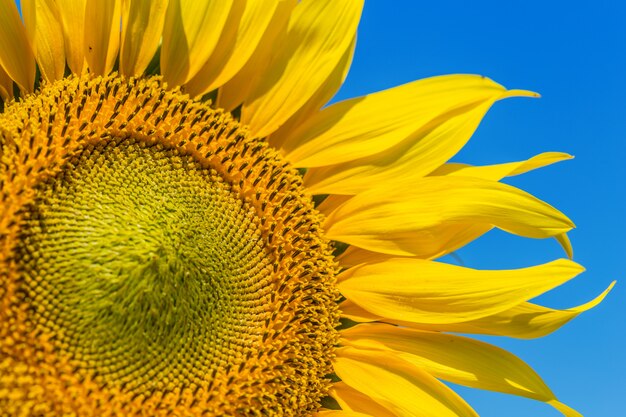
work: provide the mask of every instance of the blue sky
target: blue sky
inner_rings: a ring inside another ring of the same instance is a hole
[[[353,66],[337,98],[341,99],[365,94],[424,77],[453,73],[478,73],[489,77],[509,88],[529,89],[543,94],[541,99],[515,98],[496,103],[468,145],[453,160],[474,164],[485,164],[521,160],[546,151],[563,151],[575,155],[576,159],[506,180],[563,210],[578,226],[570,233],[576,260],[588,270],[571,282],[537,300],[552,307],[565,308],[580,304],[600,293],[612,280],[618,280],[617,286],[602,304],[547,338],[529,341],[494,338],[487,339],[519,355],[537,370],[559,398],[588,417],[618,416],[626,388],[626,321],[624,305],[626,298],[626,246],[623,237],[626,232],[624,185],[626,166],[623,161],[626,151],[626,5],[613,2],[550,1],[478,2],[456,1],[427,2],[366,0]],[[467,266],[479,268],[512,268],[541,263],[564,256],[556,241],[524,239],[495,232],[457,252]],[[559,413],[544,404],[511,396],[457,388],[482,417],[558,417]]]

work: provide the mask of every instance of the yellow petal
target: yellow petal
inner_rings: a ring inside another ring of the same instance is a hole
[[[420,242],[433,236],[446,224],[491,225],[514,234],[534,238],[543,238],[555,236],[571,230],[574,225],[566,216],[551,206],[520,190],[501,183],[466,177],[426,177],[406,185],[399,184],[394,188],[378,187],[358,195],[341,205],[326,218],[325,229],[329,238],[373,251],[399,255],[416,255],[421,253]]]
[[[81,74],[85,67],[85,49],[84,45],[85,37],[85,22],[86,0],[59,0],[57,1],[62,22],[65,44],[65,52],[68,66],[73,73],[77,74]]]
[[[560,402],[556,400],[552,400],[552,401],[547,402],[560,412],[567,417],[584,417],[579,413],[575,410]]]
[[[557,241],[562,247],[566,253],[568,257],[568,258],[573,259],[573,248],[569,239],[569,238],[566,233],[562,233],[555,236],[555,238]]]
[[[340,62],[353,41],[363,5],[363,0],[304,0],[297,5],[290,20],[285,44],[280,49],[276,57],[267,69],[249,101],[244,104],[241,117],[242,122],[248,126],[253,135],[260,137],[268,136],[285,122],[317,92]]]
[[[126,76],[138,76],[144,72],[156,52],[161,40],[168,0],[153,0],[149,1],[139,0],[124,0],[124,15],[122,22],[121,48],[119,57],[120,61],[119,65],[121,73]]]
[[[257,47],[279,5],[280,0],[248,0],[235,2],[233,8],[235,12],[230,15],[223,34],[213,53],[196,75],[186,84],[185,90],[193,96],[201,95],[221,86],[231,79],[248,61]]]
[[[365,413],[377,417],[397,417],[387,409],[373,400],[365,394],[350,387],[343,382],[337,382],[332,385],[330,392],[330,395],[336,400],[343,410],[347,410],[355,412]]]
[[[377,315],[366,310],[359,305],[348,299],[342,301],[340,305],[340,309],[341,317],[347,318],[356,322],[361,323],[367,323],[379,321],[392,322],[386,319],[381,316]],[[414,323],[407,322],[411,327]]]
[[[0,65],[3,69],[18,85],[23,90],[27,92],[32,92],[34,87],[35,73],[35,63],[34,56],[27,35],[26,31],[23,25],[14,0],[0,0]],[[12,95],[12,91],[8,92]]]
[[[431,129],[437,120],[456,109],[476,105],[499,98],[506,90],[500,85],[484,77],[473,75],[449,75],[420,80],[366,96],[348,100],[329,106],[293,131],[283,145],[283,151],[288,159],[298,166],[313,167],[335,164],[373,155],[388,149],[409,138],[419,137],[419,142],[428,142],[429,137],[420,137],[419,132]],[[434,144],[420,143],[418,147],[425,149]],[[463,144],[456,144],[457,151]]]
[[[603,300],[613,287],[616,282],[612,282],[609,287],[594,299],[582,305],[568,309],[561,310],[553,309],[531,303],[523,303],[508,310],[476,320],[451,325],[437,326],[440,331],[452,331],[462,333],[484,334],[513,337],[524,339],[529,339],[542,337],[555,331],[582,313],[598,305]]]
[[[476,224],[452,223],[430,228],[423,233],[418,233],[411,236],[411,252],[412,256],[422,259],[434,259],[453,252],[470,242],[478,238],[493,228],[488,224]],[[349,246],[346,251],[336,258],[342,266],[347,267],[354,266],[362,263],[376,261],[401,256],[397,254],[384,253],[366,250],[355,246]]]
[[[332,195],[328,195],[320,204],[316,206],[316,210],[325,215],[326,216],[330,214],[333,211],[344,203],[353,196]]]
[[[337,66],[326,81],[322,83],[322,87],[296,112],[279,128],[267,138],[268,142],[275,148],[280,149],[285,140],[287,140],[292,131],[296,129],[308,120],[320,110],[337,92],[343,83],[351,65],[352,60],[356,43],[356,36],[351,45],[347,50]]]
[[[365,250],[354,246],[349,246],[346,250],[336,257],[337,260],[342,268],[347,268],[366,263],[375,263],[385,261],[394,258],[398,258],[398,256]]]
[[[374,314],[394,319],[429,324],[464,322],[477,319],[504,311],[541,294],[573,278],[585,269],[579,265],[569,260],[558,260],[545,264],[527,268],[512,270],[478,270],[436,262],[410,258],[398,258],[376,263],[362,265],[348,269],[340,274],[338,287],[342,295]]]
[[[170,86],[177,86],[186,83],[197,73],[214,51],[219,40],[230,12],[233,6],[233,1],[213,0],[198,1],[186,0],[170,0],[164,24],[161,54],[161,72]]]
[[[331,159],[330,153],[343,160],[349,158],[342,155],[351,155],[353,151],[364,155],[372,144],[382,147],[382,151],[361,158],[322,167],[309,169],[305,177],[305,184],[313,194],[356,194],[371,188],[372,184],[393,183],[399,178],[409,182],[425,176],[442,165],[461,149],[473,134],[487,111],[496,100],[514,96],[530,96],[535,93],[517,90],[505,91],[494,87],[479,91],[484,94],[489,92],[493,95],[464,105],[462,102],[423,124],[415,126],[406,121],[398,127],[400,132],[390,131],[393,147],[386,146],[386,141],[377,141],[384,132],[374,130],[372,134],[367,133],[368,125],[365,117],[359,124],[367,128],[361,135],[353,137],[344,150],[333,145],[328,145],[328,153],[315,155],[315,161],[311,158],[296,164],[297,166],[309,164],[327,164],[323,159]],[[360,131],[355,120],[351,125],[344,125],[344,131],[351,128]],[[397,111],[395,110],[384,113],[387,117]]]
[[[285,0],[279,2],[268,26],[262,35],[258,45],[252,55],[238,73],[229,81],[218,90],[217,105],[221,108],[230,111],[236,108],[250,96],[250,94],[261,81],[273,56],[280,45],[284,45],[286,36],[289,19],[293,10],[298,3],[297,0]]]
[[[120,41],[121,17],[121,0],[88,0],[86,5],[85,14],[85,57],[91,72],[98,75],[105,75],[111,72],[115,63],[118,53]]]
[[[338,350],[334,366],[336,374],[348,385],[356,390],[361,392],[397,415],[403,417],[463,417],[467,416],[478,417],[468,404],[449,388],[444,385],[433,377],[415,366],[392,355],[346,347]]]
[[[456,163],[446,164],[435,170],[430,175],[466,176],[485,179],[489,180],[498,181],[505,177],[514,176],[518,175],[562,161],[573,159],[573,156],[565,153],[555,152],[546,152],[535,156],[525,161],[513,162],[493,165],[481,166],[472,166]]]
[[[341,332],[342,344],[362,349],[370,349],[386,351],[391,355],[395,355],[411,363],[439,379],[470,387],[521,396],[548,403],[555,401],[556,397],[535,371],[523,361],[507,351],[486,343],[464,337],[434,332],[428,332],[382,324],[361,324]]]
[[[42,75],[46,80],[51,82],[63,78],[65,71],[65,53],[63,31],[59,9],[57,3],[53,0],[23,0],[21,4],[24,21],[33,50]]]
[[[555,331],[582,313],[598,305],[614,287],[615,281],[609,287],[594,299],[582,305],[564,310],[557,310],[526,302],[522,303],[502,312],[475,320],[459,323],[434,324],[414,323],[403,320],[388,319],[374,314],[364,309],[350,300],[343,301],[340,306],[342,316],[358,322],[364,322],[383,321],[406,327],[413,327],[425,330],[474,334],[481,334],[528,339],[543,337]]]
[[[5,102],[13,98],[13,81],[0,65],[0,98]]]

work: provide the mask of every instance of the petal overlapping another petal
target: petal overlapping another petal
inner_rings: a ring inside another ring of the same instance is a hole
[[[358,322],[383,322],[390,323],[400,326],[425,330],[471,334],[480,334],[527,339],[543,337],[557,330],[582,313],[591,309],[600,304],[616,283],[612,282],[607,289],[590,301],[581,305],[566,309],[554,309],[528,302],[524,302],[506,310],[495,314],[483,317],[479,319],[456,323],[440,323],[436,324],[418,323],[413,323],[402,319],[398,320],[374,314],[349,299],[341,303],[342,316]]]
[[[363,7],[363,1],[335,0],[321,0],[315,1],[301,2],[296,6],[289,22],[285,43],[266,71],[265,75],[242,108],[241,121],[247,125],[254,136],[264,137],[270,135],[287,120],[313,96],[324,84],[352,44]]]
[[[568,260],[559,260],[537,266],[512,270],[478,270],[431,261],[409,258],[398,258],[385,261],[353,267],[341,273],[338,277],[338,287],[345,297],[378,316],[419,323],[438,324],[458,323],[478,319],[505,311],[570,280],[584,270],[580,265]]]
[[[122,21],[121,46],[119,58],[120,62],[120,72],[126,76],[140,76],[146,69],[153,58],[161,42],[161,36],[168,4],[168,0],[139,1],[138,0],[124,2]]]
[[[514,187],[496,182],[466,177],[426,177],[404,185],[400,183],[393,187],[375,188],[349,199],[328,215],[325,224],[328,236],[333,239],[373,251],[398,255],[419,255],[422,251],[421,241],[438,235],[443,227],[449,225],[456,226],[491,225],[513,234],[534,238],[544,238],[557,236],[570,230],[575,226],[565,215],[546,203]]]
[[[379,404],[390,410],[394,415],[402,417],[416,416],[459,417],[478,417],[474,410],[458,395],[431,375],[412,364],[397,357],[381,352],[344,347],[337,350],[338,357],[335,362],[335,370],[338,376],[350,387],[365,394]]]
[[[63,32],[58,4],[54,1],[50,0],[26,0],[21,3],[23,17],[28,36],[43,78],[50,82],[63,78],[65,71],[66,62]]]

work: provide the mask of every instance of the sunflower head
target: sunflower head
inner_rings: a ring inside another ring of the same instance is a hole
[[[343,82],[352,57],[363,0],[173,0],[139,1],[25,0],[21,16],[12,0],[0,1],[0,359],[0,412],[8,417],[185,416],[324,416],[328,417],[477,416],[470,406],[440,380],[532,398],[549,403],[568,417],[580,415],[560,402],[528,365],[502,349],[457,334],[486,334],[526,338],[544,336],[600,302],[607,291],[585,305],[565,310],[550,309],[527,301],[576,276],[583,268],[568,259],[516,270],[481,271],[435,261],[495,228],[528,238],[555,238],[572,256],[567,234],[574,224],[557,209],[499,180],[569,158],[569,154],[547,153],[519,162],[477,167],[446,162],[467,142],[490,106],[502,98],[537,95],[524,90],[508,90],[485,77],[466,75],[435,77],[344,102],[325,106]]]
[[[106,409],[139,414],[143,402],[159,396],[158,407],[172,407],[189,412],[242,414],[263,409],[283,416],[289,410],[313,411],[328,388],[333,348],[337,340],[338,311],[334,275],[336,270],[328,242],[320,232],[319,219],[296,171],[287,167],[265,142],[249,138],[245,129],[227,115],[163,87],[160,79],[124,80],[115,74],[101,79],[88,76],[69,78],[43,87],[36,95],[8,105],[2,116],[4,155],[10,163],[3,172],[6,209],[11,211],[13,222],[4,225],[3,290],[4,302],[2,336],[13,341],[6,367],[16,367],[18,359],[29,365],[24,374],[13,374],[7,383],[28,399],[42,388],[55,384],[56,405],[34,407],[55,414],[77,401],[95,414],[100,406],[92,399],[110,394]],[[90,395],[76,389],[87,384]]]

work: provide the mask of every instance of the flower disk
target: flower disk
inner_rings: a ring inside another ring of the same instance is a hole
[[[80,415],[310,415],[328,391],[338,320],[334,261],[320,228],[320,217],[303,187],[299,175],[261,140],[248,138],[244,129],[228,116],[162,85],[159,79],[126,80],[114,75],[105,78],[73,77],[45,86],[38,94],[7,106],[0,122],[2,199],[0,234],[0,336],[4,341],[0,365],[0,408],[17,413],[27,404],[31,414],[55,416],[70,412]]]

